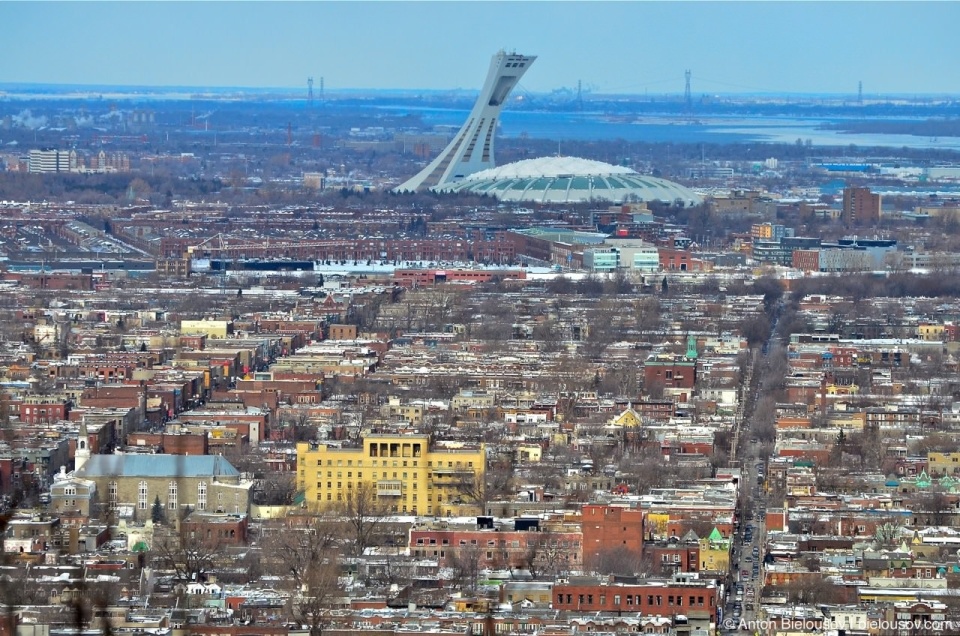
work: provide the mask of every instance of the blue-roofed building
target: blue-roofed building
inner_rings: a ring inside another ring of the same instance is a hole
[[[116,455],[93,455],[74,473],[74,477],[95,482],[99,504],[130,512],[138,520],[149,519],[155,502],[158,497],[168,520],[188,510],[236,514],[248,514],[252,481],[243,479],[239,471],[223,457],[211,455],[194,456],[161,454],[120,454]]]

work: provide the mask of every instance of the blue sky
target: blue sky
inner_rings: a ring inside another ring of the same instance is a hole
[[[865,94],[960,93],[960,37],[960,2],[207,2],[0,2],[3,50],[0,60],[0,83],[45,83],[190,86],[305,87],[307,76],[324,77],[326,88],[478,89],[492,54],[501,48],[539,56],[520,86],[534,93],[575,87],[578,79],[593,92],[640,93],[683,93],[685,69],[691,69],[693,93],[769,92],[855,93],[861,80]]]

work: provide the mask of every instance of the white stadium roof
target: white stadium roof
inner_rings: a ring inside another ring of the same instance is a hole
[[[460,181],[436,188],[440,191],[486,194],[508,202],[575,203],[594,201],[606,201],[616,203],[631,201],[659,201],[676,205],[691,206],[701,204],[703,199],[685,186],[663,179],[642,175],[628,168],[575,157],[544,157],[521,161],[474,173]]]

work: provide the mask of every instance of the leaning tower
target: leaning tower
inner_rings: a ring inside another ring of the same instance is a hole
[[[503,105],[512,89],[535,60],[537,56],[526,56],[501,51],[493,56],[485,83],[465,123],[440,155],[416,175],[396,188],[395,192],[411,192],[456,182],[471,174],[496,166],[494,155],[494,140],[497,122]]]

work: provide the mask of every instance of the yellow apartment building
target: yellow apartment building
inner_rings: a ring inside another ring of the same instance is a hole
[[[181,334],[186,335],[193,335],[204,334],[211,339],[225,339],[228,334],[232,332],[233,326],[231,322],[220,320],[181,320],[180,327]]]
[[[379,502],[384,502],[393,513],[441,516],[481,514],[485,471],[485,445],[450,442],[431,442],[427,434],[374,434],[364,437],[359,445],[314,444],[306,442],[297,444],[298,471],[297,489],[304,493],[305,501],[323,506],[335,506],[368,483]]]
[[[922,324],[917,327],[917,337],[925,341],[943,341],[946,329],[943,324]]]
[[[960,452],[939,452],[929,451],[927,454],[929,474],[933,476],[948,475],[955,476],[960,475]]]
[[[730,565],[730,540],[723,537],[717,528],[714,528],[709,536],[699,540],[699,546],[700,572],[711,572],[728,573]]]

